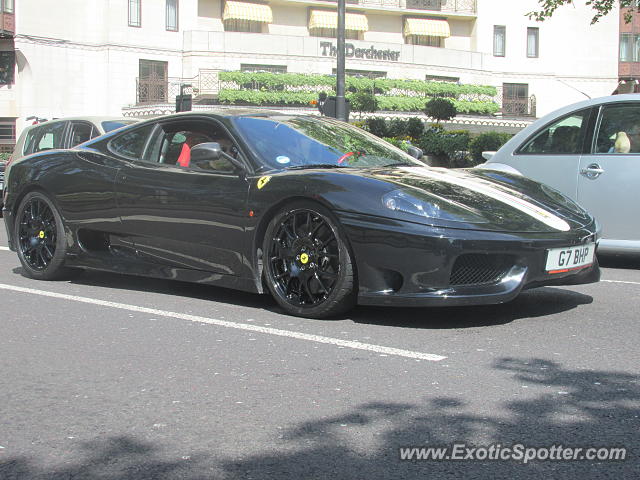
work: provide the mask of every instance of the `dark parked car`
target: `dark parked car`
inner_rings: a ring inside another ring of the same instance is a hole
[[[17,252],[26,275],[38,279],[60,278],[78,267],[204,283],[255,292],[269,291],[287,313],[320,318],[344,312],[355,304],[428,306],[491,304],[509,301],[525,288],[595,282],[600,272],[594,256],[599,233],[594,219],[576,204],[554,190],[526,178],[488,170],[449,171],[429,168],[413,157],[358,128],[328,118],[237,111],[220,113],[189,113],[156,118],[110,133],[70,150],[42,152],[12,163],[8,172],[5,214],[10,247]]]

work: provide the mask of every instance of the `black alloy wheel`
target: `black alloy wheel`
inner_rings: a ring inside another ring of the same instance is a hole
[[[66,247],[63,222],[56,208],[47,196],[39,192],[31,192],[24,197],[17,211],[15,229],[18,255],[23,267],[24,273],[31,278],[46,280],[61,279],[73,271],[63,266],[66,252]]]
[[[322,318],[339,314],[351,308],[355,304],[354,276],[351,258],[344,235],[331,214],[322,207],[304,204],[283,210],[273,218],[266,232],[263,263],[269,288],[280,305],[289,313],[294,315],[315,318]]]

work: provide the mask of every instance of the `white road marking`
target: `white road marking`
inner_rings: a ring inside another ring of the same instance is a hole
[[[0,246],[0,250],[9,251],[11,250],[9,248],[4,246]]]
[[[286,330],[264,327],[256,325],[233,322],[193,315],[155,309],[77,296],[4,284],[0,284],[0,289],[90,304],[159,316],[172,318],[236,329],[286,337],[319,343],[328,344],[355,349],[415,359],[431,361],[439,361],[448,358],[444,356],[394,348],[354,341],[345,340]]]
[[[640,282],[629,281],[613,280],[600,280],[601,282],[614,283],[629,284],[640,285]]]

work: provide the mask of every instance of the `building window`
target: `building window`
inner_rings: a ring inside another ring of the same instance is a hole
[[[456,83],[460,82],[460,78],[458,77],[441,76],[437,75],[427,75],[429,74],[425,75],[425,81],[445,82],[446,83]]]
[[[312,28],[309,30],[310,36],[316,37],[337,38],[337,29],[331,28]],[[362,36],[361,32],[356,30],[349,30],[345,29],[345,39],[361,40]]]
[[[259,72],[282,73],[287,73],[287,65],[272,65],[250,64],[241,64],[241,68],[240,68],[242,72]]]
[[[405,43],[407,44],[424,46],[428,46],[442,48],[442,37],[437,36],[417,35],[406,35],[405,38]]]
[[[0,153],[11,153],[15,145],[16,139],[16,123],[14,118],[8,118],[0,118]]]
[[[166,103],[168,100],[168,63],[164,61],[144,60],[140,59],[139,64],[138,95],[138,103]]]
[[[620,39],[619,62],[636,62],[640,61],[640,35],[628,33],[622,33],[620,35]]]
[[[535,27],[527,27],[527,57],[531,58],[535,58],[539,57],[539,28]]]
[[[141,27],[141,0],[128,0],[128,25],[132,27]]]
[[[262,28],[264,23],[259,21],[254,21],[242,19],[230,19],[224,21],[224,27],[225,31],[241,32],[256,33],[262,33]]]
[[[15,51],[0,51],[0,85],[11,85],[14,83],[15,65]]]
[[[264,24],[270,24],[273,20],[273,14],[269,4],[248,2],[240,1],[228,0],[224,2],[224,8],[222,17],[225,31],[229,31],[255,33],[262,33]]]
[[[2,10],[4,13],[8,13],[10,14],[14,13],[14,0],[3,0]]]
[[[495,25],[494,28],[493,51],[493,56],[505,57],[506,32],[506,27],[504,26]]]
[[[356,77],[364,77],[372,79],[383,78],[387,78],[387,72],[379,71],[358,70],[354,69],[345,69],[345,76]],[[334,76],[337,72],[337,69],[333,67],[332,72]]]
[[[166,30],[171,31],[178,31],[178,8],[179,10],[178,0],[166,0]]]

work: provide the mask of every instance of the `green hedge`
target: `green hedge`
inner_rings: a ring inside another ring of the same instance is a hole
[[[475,85],[463,85],[415,80],[389,79],[375,79],[355,77],[346,77],[347,99],[351,95],[361,92],[375,92],[379,110],[414,112],[423,112],[427,101],[432,98],[444,97],[452,99],[458,113],[488,115],[495,113],[499,110],[499,106],[489,98],[496,95],[496,87]],[[224,104],[308,106],[311,101],[317,99],[318,91],[324,91],[329,95],[335,95],[335,76],[289,73],[219,72],[220,82],[235,84],[219,91],[219,101]],[[477,99],[468,99],[476,95]]]
[[[315,93],[299,92],[266,91],[244,90],[221,90],[219,93],[219,102],[226,104],[266,105],[309,106],[310,102],[317,99],[318,95]]]
[[[454,98],[458,98],[462,95],[479,95],[493,97],[498,93],[495,86],[472,85],[414,80],[381,78],[375,79],[346,76],[345,81],[346,89],[353,92],[364,90],[375,91],[376,93],[387,94],[392,90],[401,90],[409,96],[418,96],[422,97],[443,96]],[[241,87],[251,85],[256,89],[284,89],[288,87],[309,87],[309,91],[317,91],[319,86],[324,86],[334,89],[336,80],[335,76],[314,74],[282,73],[271,73],[265,72],[259,73],[234,71],[236,72],[219,72],[219,78],[220,82],[232,82]]]
[[[512,137],[512,134],[499,132],[486,132],[480,134],[469,143],[469,151],[475,164],[482,163],[486,160],[482,157],[482,151],[496,151]]]

